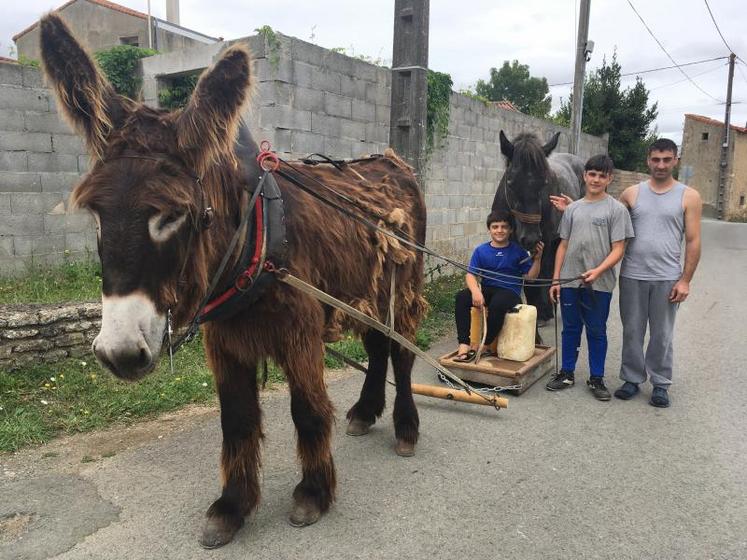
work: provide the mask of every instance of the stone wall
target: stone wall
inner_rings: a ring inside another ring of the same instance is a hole
[[[101,304],[90,302],[84,303],[49,305],[8,305],[0,306],[0,371],[12,370],[34,362],[54,362],[65,358],[84,355],[90,352],[90,345],[100,328]]]
[[[43,86],[39,70],[17,64],[0,62],[0,269],[4,275],[22,272],[32,264],[48,264],[60,262],[65,254],[73,258],[84,257],[97,248],[93,223],[88,214],[83,212],[68,213],[66,205],[71,188],[87,168],[88,162],[82,142],[59,117],[52,93]]]
[[[500,179],[505,169],[504,157],[500,154],[499,133],[502,129],[510,139],[522,132],[532,132],[545,142],[557,131],[561,134],[556,152],[568,152],[570,131],[553,123],[517,112],[499,108],[457,93],[452,93],[450,101],[450,117],[447,138],[440,140],[429,157],[424,180],[424,188],[428,212],[427,245],[436,251],[463,262],[468,260],[472,249],[486,239],[485,219],[491,206]],[[607,138],[582,134],[580,156],[585,159],[595,154],[607,152]]]
[[[613,175],[613,180],[608,189],[608,193],[616,198],[628,187],[648,180],[650,176],[646,173],[615,169]]]

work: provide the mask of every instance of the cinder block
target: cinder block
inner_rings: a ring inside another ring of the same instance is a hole
[[[51,134],[45,133],[21,132],[3,132],[0,136],[0,150],[16,151],[23,150],[38,152],[52,152],[52,145]]]
[[[11,277],[24,275],[28,270],[28,264],[22,259],[14,256],[9,258],[0,258],[0,270],[2,270],[4,275],[11,276]]]
[[[5,260],[13,256],[13,238],[9,236],[5,237],[0,237],[0,270],[3,270],[2,276],[5,276],[5,270],[2,265]]]
[[[319,67],[305,62],[294,60],[293,63],[293,83],[297,86],[308,88],[311,88],[313,83],[313,78],[314,73],[319,71]]]
[[[45,233],[50,234],[60,234],[65,232],[66,214],[46,214],[43,221],[44,225],[44,229]]]
[[[0,192],[39,192],[42,190],[41,177],[39,173],[23,172],[10,172],[0,171]]]
[[[352,117],[353,119],[365,122],[375,122],[376,116],[375,105],[359,99],[352,99],[351,106],[352,104]]]
[[[79,173],[86,173],[89,169],[90,163],[90,159],[88,155],[78,155],[78,169]]]
[[[377,67],[378,66],[362,61],[352,59],[352,66],[351,71],[347,72],[351,75],[355,75],[360,79],[371,82],[375,82],[379,81],[380,72],[389,72],[389,70]]]
[[[28,152],[22,151],[2,151],[0,154],[0,171],[5,171],[24,172],[28,171]]]
[[[311,131],[311,112],[298,110],[291,107],[262,107],[260,110],[260,122],[261,126]]]
[[[40,69],[34,68],[35,67],[24,66],[22,69],[22,81],[24,87],[37,88],[42,88],[44,87],[42,74]]]
[[[324,153],[324,137],[315,133],[296,131],[291,131],[291,152],[304,155],[314,153]]]
[[[74,185],[78,183],[80,179],[80,174],[69,172],[57,172],[55,173],[40,173],[41,179],[41,190],[45,192],[60,192],[64,193],[70,191]]]
[[[449,233],[450,237],[455,238],[462,237],[464,234],[464,228],[463,224],[453,224],[449,226]]]
[[[312,123],[311,132],[325,136],[339,137],[341,134],[341,126],[339,118],[322,114],[312,113]]]
[[[353,152],[351,144],[349,140],[343,139],[336,137],[325,137],[324,142],[324,154],[334,158],[347,159],[353,157]]]
[[[21,86],[23,82],[23,66],[16,63],[4,62],[0,62],[0,85],[12,85]]]
[[[357,121],[345,119],[340,119],[341,137],[353,139],[360,142],[365,140],[365,124]]]
[[[276,80],[288,83],[293,83],[293,68],[292,61],[278,53],[277,59],[273,57],[269,58],[259,59],[255,61],[255,72],[260,82]]]
[[[14,247],[15,255],[24,257],[33,255],[38,256],[63,252],[65,248],[65,237],[62,235],[42,235],[38,236],[16,236],[14,239]]]
[[[28,154],[28,166],[30,171],[47,172],[78,172],[78,155],[55,153],[34,153],[32,152]]]
[[[6,216],[11,214],[11,203],[10,203],[12,194],[8,193],[0,193],[0,216]]]
[[[93,236],[89,233],[80,233],[70,232],[65,234],[65,249],[71,252],[96,252],[97,246],[95,234]]]
[[[49,94],[46,90],[40,89],[35,89],[12,86],[0,85],[0,105],[9,109],[24,110],[45,111],[49,111]]]
[[[0,236],[33,235],[39,235],[43,234],[43,215],[25,216],[15,216],[11,215],[0,220]]]
[[[11,211],[12,215],[24,216],[40,214],[45,214],[49,212],[62,201],[62,195],[59,193],[13,193],[11,196]]]
[[[46,132],[58,134],[74,134],[69,125],[61,118],[59,114],[46,111],[27,111],[25,114],[25,129],[29,131],[38,132]]]
[[[86,210],[78,210],[65,215],[65,230],[69,233],[83,233],[96,235],[95,224],[92,214]]]
[[[0,130],[3,134],[6,131],[21,131],[25,130],[24,115],[24,111],[12,110],[2,108],[0,111]]]
[[[391,88],[380,82],[374,83],[366,82],[366,89],[365,100],[376,105],[385,105],[389,106],[391,103]]]
[[[365,137],[366,141],[371,142],[388,145],[389,141],[389,123],[384,124],[376,122],[367,122],[365,125]]]
[[[385,123],[388,125],[390,122],[391,114],[390,105],[375,105],[375,119],[377,123]]]
[[[326,68],[322,67],[317,69],[312,75],[312,79],[311,88],[335,94],[340,94],[341,90],[341,73],[331,71]]]
[[[324,109],[324,92],[306,87],[297,87],[294,88],[293,97],[293,105],[296,109],[303,110],[307,110],[313,112],[322,112]]]
[[[82,139],[79,136],[71,134],[52,134],[52,151],[63,154],[81,155],[87,153],[85,146]]]
[[[366,90],[369,83],[363,80],[357,79],[355,76],[343,75],[341,77],[341,88],[340,93],[345,96],[360,100],[366,100]]]
[[[254,106],[291,106],[291,93],[293,86],[285,82],[273,81],[261,82],[258,87],[258,103]]]
[[[337,95],[333,93],[325,92],[324,101],[325,107],[325,111],[328,115],[344,117],[350,119],[352,116],[352,98]]]

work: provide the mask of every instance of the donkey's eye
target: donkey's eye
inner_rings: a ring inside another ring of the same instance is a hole
[[[186,220],[188,214],[184,213],[165,212],[153,215],[148,222],[149,233],[152,240],[156,242],[164,242],[171,238],[179,229]]]

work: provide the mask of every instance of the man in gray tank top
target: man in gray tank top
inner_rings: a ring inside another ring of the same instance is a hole
[[[636,237],[629,242],[621,265],[619,302],[623,331],[622,363],[620,376],[624,383],[614,394],[618,399],[629,400],[639,392],[639,385],[649,379],[653,387],[650,404],[657,407],[668,407],[670,403],[668,389],[672,382],[673,347],[672,342],[677,307],[689,296],[690,284],[700,257],[700,225],[702,202],[698,192],[674,179],[672,173],[678,162],[676,144],[669,139],[659,139],[649,147],[647,162],[651,173],[649,180],[627,188],[619,199],[629,209]],[[648,325],[650,339],[644,353],[644,341]],[[683,269],[682,262],[682,249],[683,237],[685,244]]]

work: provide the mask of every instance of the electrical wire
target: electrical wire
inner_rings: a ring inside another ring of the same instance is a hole
[[[648,32],[661,49],[682,74],[701,92],[712,99],[720,103],[724,102],[707,92],[692,79],[681,67],[674,59],[655,35],[646,23],[631,1],[632,0],[627,0],[628,3]]]
[[[704,0],[705,4],[710,16],[713,23],[716,29],[724,44],[731,54],[734,52],[729,45],[725,39],[716,21],[709,4],[708,0]]]
[[[719,60],[727,59],[729,56],[722,56],[712,58],[689,62],[677,65],[672,65],[633,72],[629,72],[620,74],[621,77],[625,77],[673,69],[686,66],[696,65]],[[551,87],[565,85],[572,85],[573,81],[567,82],[551,84],[547,87]]]
[[[697,77],[706,74],[719,70],[729,65],[729,62],[718,66],[693,75],[693,77]],[[649,91],[652,91],[668,87],[682,83],[687,81],[687,79],[681,79],[677,81],[667,84],[654,87],[649,89]]]

